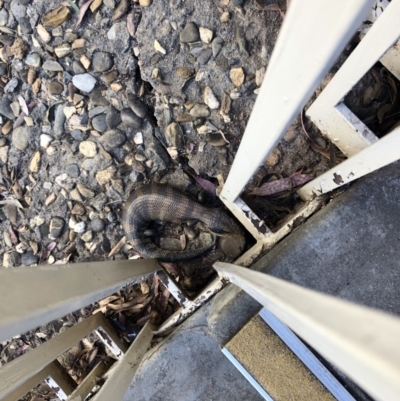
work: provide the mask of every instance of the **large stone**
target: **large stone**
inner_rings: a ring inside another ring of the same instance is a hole
[[[128,127],[130,127],[136,129],[140,129],[142,125],[142,119],[135,114],[131,109],[126,108],[121,110],[121,117],[122,123]]]
[[[148,111],[146,104],[137,96],[131,93],[130,92],[127,96],[128,103],[132,110],[138,117],[142,118],[146,118]]]

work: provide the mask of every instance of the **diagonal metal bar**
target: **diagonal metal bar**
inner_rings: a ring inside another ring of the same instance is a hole
[[[220,198],[226,203],[235,201],[249,180],[279,141],[333,64],[363,20],[374,0],[292,0],[280,33],[255,105],[229,175]]]
[[[339,368],[369,393],[375,400],[390,401],[398,401],[400,392],[400,349],[399,345],[400,331],[400,319],[377,311],[307,289],[261,273],[230,264],[218,262],[213,265],[220,275],[240,287],[269,310],[328,360]]]
[[[297,192],[303,200],[310,200],[315,197],[321,195],[348,183],[382,167],[400,159],[400,126],[378,141],[354,155],[338,165],[303,186]]]
[[[8,363],[0,368],[0,399],[11,393],[16,389],[38,373],[59,356],[87,335],[102,325],[105,320],[104,316],[99,313],[81,322],[36,348]]]
[[[123,398],[143,358],[149,347],[153,336],[153,331],[155,328],[149,323],[146,324],[141,331],[130,347],[122,360],[115,367],[107,380],[98,393],[93,399],[93,401],[121,401]]]
[[[346,95],[353,87],[375,64],[384,54],[400,37],[400,26],[397,21],[400,10],[400,0],[392,0],[383,13],[372,26],[366,35],[345,62],[316,100],[307,111],[307,114],[323,133],[329,137],[341,150],[346,156],[352,156],[371,144],[379,140],[363,122],[358,119],[342,102]],[[399,50],[393,50],[393,54],[397,54]]]
[[[14,269],[0,269],[0,341],[6,340],[15,335],[20,334],[93,303],[131,283],[162,269],[156,260],[147,260],[133,260],[85,263],[61,265],[50,265],[31,267],[21,267]]]

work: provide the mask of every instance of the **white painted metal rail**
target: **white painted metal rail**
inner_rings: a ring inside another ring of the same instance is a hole
[[[400,349],[399,345],[400,331],[400,319],[369,308],[361,306],[307,289],[261,273],[230,264],[218,262],[213,264],[220,276],[240,287],[276,316],[326,359],[338,367],[377,400],[386,401],[398,401],[400,392]]]

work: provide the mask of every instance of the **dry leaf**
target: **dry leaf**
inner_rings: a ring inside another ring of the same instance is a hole
[[[187,235],[183,234],[180,236],[181,248],[182,246],[182,251],[185,250],[187,242],[186,240],[186,236]]]
[[[112,17],[112,21],[115,21],[123,17],[128,10],[129,6],[129,0],[121,0],[117,7],[115,9]]]
[[[108,257],[111,257],[118,253],[121,248],[126,244],[126,236],[125,236],[121,238],[121,239],[114,247],[110,252],[108,255]]]
[[[393,105],[388,103],[388,104],[383,105],[378,111],[377,113],[377,117],[379,121],[379,124],[381,124],[383,120],[385,115],[392,109]]]
[[[298,172],[289,177],[280,179],[275,181],[265,183],[260,187],[255,189],[248,194],[252,195],[265,196],[269,196],[283,192],[294,188],[304,184],[315,177],[311,174],[302,174]]]
[[[127,16],[127,29],[129,33],[133,38],[135,35],[136,28],[134,22],[134,13],[132,10]]]
[[[93,1],[94,0],[90,0],[83,4],[83,5],[80,10],[77,23],[76,22],[75,29],[77,29],[80,25],[85,15],[87,10]]]
[[[18,244],[18,239],[11,225],[10,225],[8,229],[10,236],[11,241],[13,244],[14,245]]]
[[[99,301],[99,306],[101,307],[105,306],[111,302],[112,302],[120,298],[119,296],[113,295],[108,297],[107,297]]]
[[[20,94],[18,97],[18,100],[22,110],[25,114],[27,117],[29,114],[29,112],[28,107],[24,99]]]

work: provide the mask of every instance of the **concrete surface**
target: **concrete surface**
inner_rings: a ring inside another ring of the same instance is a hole
[[[255,263],[252,268],[312,289],[400,316],[400,163],[396,162],[356,182],[344,193],[337,197]],[[214,297],[209,318],[210,329],[215,339],[222,345],[228,341],[262,308],[256,301],[233,285],[230,285]]]
[[[138,371],[125,396],[123,401],[241,401],[245,400],[254,401],[264,400],[222,353],[216,342],[208,335],[207,317],[209,313],[210,305],[206,305],[181,325],[177,331],[164,343],[159,345],[148,354]]]

